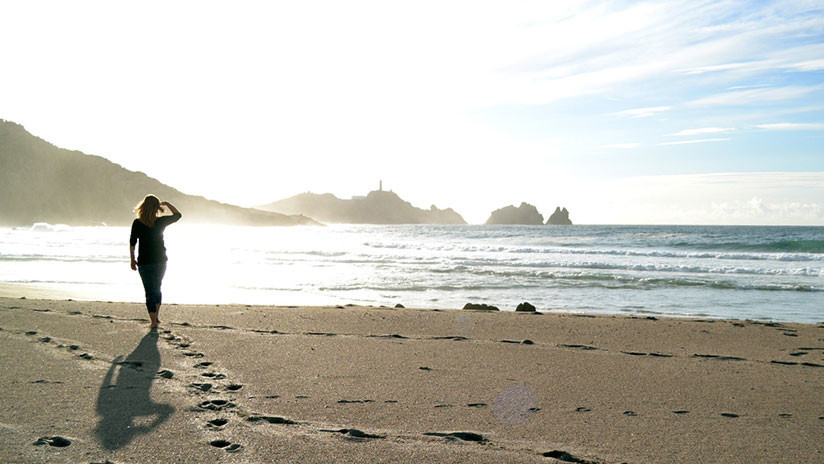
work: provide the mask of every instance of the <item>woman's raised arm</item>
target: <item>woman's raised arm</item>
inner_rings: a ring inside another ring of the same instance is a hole
[[[176,207],[170,203],[166,201],[164,201],[159,204],[162,206],[167,206],[173,214],[180,214],[180,213]]]

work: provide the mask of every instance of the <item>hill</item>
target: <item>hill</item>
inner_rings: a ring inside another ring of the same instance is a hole
[[[9,226],[28,225],[37,222],[59,223],[71,225],[129,225],[134,217],[133,208],[148,193],[153,193],[163,200],[169,201],[181,210],[187,223],[225,223],[243,225],[290,225],[317,224],[313,219],[300,216],[289,216],[226,204],[196,196],[187,195],[140,172],[133,172],[104,158],[59,148],[27,132],[21,125],[0,119],[0,225]]]
[[[304,193],[258,207],[261,209],[286,214],[301,214],[313,217],[323,222],[354,224],[466,224],[462,216],[450,208],[442,210],[432,205],[429,210],[420,209],[403,200],[395,192],[379,190],[370,192],[366,197],[357,197],[349,200],[341,199],[329,193],[325,194]]]

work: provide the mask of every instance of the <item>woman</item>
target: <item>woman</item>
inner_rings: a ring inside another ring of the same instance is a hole
[[[159,323],[158,319],[160,306],[162,301],[161,284],[165,272],[167,259],[165,246],[163,238],[163,232],[166,226],[179,220],[183,216],[173,205],[165,201],[161,203],[155,195],[147,195],[135,209],[137,216],[132,225],[130,239],[130,246],[131,270],[139,270],[145,291],[146,304],[151,322],[150,328],[155,329]],[[169,208],[173,214],[169,216],[161,216],[164,211],[164,206]],[[139,253],[135,261],[135,245],[139,242]]]

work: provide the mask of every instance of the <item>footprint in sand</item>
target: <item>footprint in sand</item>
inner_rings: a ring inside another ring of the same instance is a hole
[[[221,418],[217,418],[206,422],[206,427],[213,430],[222,430],[225,425],[229,422],[228,419]]]
[[[203,392],[207,392],[212,388],[212,384],[210,383],[191,383],[189,386]]]
[[[227,400],[215,399],[201,402],[198,406],[202,409],[217,411],[225,409],[233,408],[237,405]]]
[[[578,349],[585,350],[598,350],[599,348],[592,346],[577,344],[560,344],[559,346],[561,347]]]
[[[205,361],[206,362],[199,362],[192,367],[200,369],[204,369],[207,367],[212,365],[214,363]]]
[[[342,429],[334,430],[320,429],[321,432],[335,433],[339,433],[345,435],[345,438],[360,441],[364,439],[382,439],[386,437],[382,435],[369,434],[357,429]]]
[[[437,432],[427,432],[422,435],[429,436],[434,436],[441,437],[454,440],[455,439],[466,441],[477,442],[482,443],[486,441],[486,438],[482,435],[477,433],[471,432],[451,432],[447,433]]]
[[[242,445],[234,443],[224,440],[214,440],[208,443],[214,447],[223,449],[228,452],[232,452],[232,453],[241,451],[243,447]]]
[[[551,458],[555,459],[559,461],[580,464],[597,464],[596,462],[582,459],[572,455],[567,452],[559,450],[553,450],[553,451],[542,453],[542,456]]]
[[[143,363],[139,361],[121,361],[117,363],[118,365],[123,366],[134,369],[139,369],[142,367]]]
[[[694,354],[692,358],[703,358],[720,360],[725,361],[744,361],[747,359],[733,356],[725,356],[713,354]]]
[[[621,351],[621,353],[634,356],[645,356],[649,353],[644,352],[626,351]]]
[[[297,424],[297,422],[282,417],[272,416],[265,416],[255,415],[248,418],[247,417],[247,421],[252,423],[261,422],[266,422],[270,424],[274,424],[291,425]]]
[[[773,364],[786,365],[797,365],[800,363],[796,362],[784,361],[776,360],[772,360],[769,362]]]
[[[236,392],[243,388],[243,385],[239,384],[231,384],[225,387],[226,392],[227,391],[232,392]]]
[[[32,445],[37,446],[48,445],[54,447],[66,447],[70,445],[71,441],[65,438],[58,436],[46,436],[38,438]]]

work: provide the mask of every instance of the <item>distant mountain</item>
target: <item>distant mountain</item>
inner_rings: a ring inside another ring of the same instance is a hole
[[[437,208],[433,205],[429,210],[420,209],[403,200],[396,194],[390,191],[371,191],[366,197],[356,197],[349,200],[340,199],[330,193],[324,194],[305,193],[261,206],[260,209],[287,214],[305,214],[323,222],[334,223],[361,224],[466,224],[463,218],[451,208],[443,210]]]
[[[572,222],[569,218],[569,211],[565,208],[561,209],[560,207],[556,207],[556,209],[552,215],[548,219],[546,225],[572,225]]]
[[[538,211],[536,207],[523,201],[520,206],[516,208],[512,205],[498,209],[492,212],[485,224],[489,225],[543,225],[543,217]]]
[[[130,171],[101,157],[59,148],[27,132],[21,125],[0,119],[0,225],[11,226],[27,225],[37,222],[59,223],[71,225],[129,225],[134,218],[133,207],[150,192],[180,208],[186,223],[227,223],[243,225],[289,225],[318,224],[313,219],[300,216],[289,216],[221,203],[198,196],[187,195],[140,172]]]

